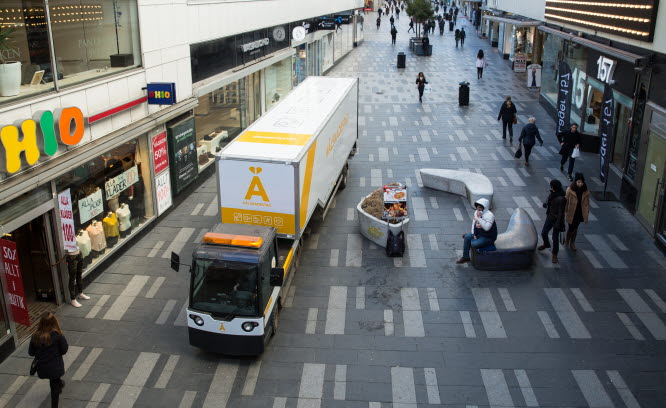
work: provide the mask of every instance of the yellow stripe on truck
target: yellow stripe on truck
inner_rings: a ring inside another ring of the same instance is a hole
[[[298,134],[274,132],[252,131],[246,131],[233,141],[235,142],[257,143],[264,144],[287,145],[302,146],[306,145],[312,136],[311,134]]]
[[[273,227],[281,234],[295,235],[295,214],[290,214],[278,213],[252,210],[221,207],[221,217],[223,223],[255,225]]]
[[[284,273],[283,277],[285,280],[288,273],[290,264],[291,264],[293,257],[294,251],[293,247],[291,248],[287,256],[283,265]]]
[[[265,309],[263,316],[266,316],[266,314],[268,310],[271,305],[272,301],[272,295],[269,299],[268,303]]]
[[[316,150],[316,140],[311,146],[307,154],[306,162],[306,166],[303,185],[303,189],[301,198],[300,209],[300,226],[301,230],[305,225],[307,216],[311,186],[313,175],[313,169],[315,160]]]

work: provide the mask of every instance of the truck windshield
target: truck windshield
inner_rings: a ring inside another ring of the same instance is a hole
[[[257,316],[257,296],[256,265],[237,262],[231,262],[208,259],[197,259],[193,268],[194,272],[191,294],[191,304],[193,309],[209,312],[215,316],[230,319],[236,316]]]

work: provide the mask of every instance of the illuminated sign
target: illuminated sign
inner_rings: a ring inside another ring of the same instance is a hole
[[[53,156],[57,153],[59,144],[74,146],[82,140],[84,135],[84,117],[82,111],[75,106],[53,111],[41,111],[36,113],[32,119],[28,119],[19,124],[3,126],[0,132],[0,170],[10,174],[18,172],[23,164],[21,159],[22,153],[29,167],[36,164],[42,154],[49,156]]]
[[[654,32],[657,15],[658,0],[588,0],[584,1],[572,0],[546,0],[545,18],[553,22],[566,23],[583,27],[597,31],[609,32],[617,35],[649,42],[653,41]]]
[[[176,90],[175,83],[147,83],[148,99],[148,104],[159,105],[172,105],[176,103]]]

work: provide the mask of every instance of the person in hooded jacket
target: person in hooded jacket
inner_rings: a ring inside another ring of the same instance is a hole
[[[565,217],[569,228],[566,234],[564,245],[574,251],[577,250],[575,243],[578,228],[581,222],[588,223],[589,210],[590,204],[590,192],[586,185],[584,175],[576,172],[574,182],[566,189],[566,202]]]
[[[499,112],[498,117],[498,122],[501,118],[503,125],[503,135],[502,139],[506,139],[506,134],[507,126],[509,131],[510,141],[511,143],[513,140],[513,131],[512,127],[513,125],[513,121],[517,114],[517,110],[515,106],[511,100],[511,96],[507,96],[505,101],[502,105]]]
[[[49,379],[51,394],[51,408],[57,408],[59,404],[59,396],[65,384],[61,378],[64,374],[64,361],[62,356],[68,352],[68,344],[60,328],[59,323],[55,315],[50,312],[44,312],[38,324],[37,330],[33,335],[29,345],[28,354],[36,358],[37,362],[37,374],[40,379]]]
[[[553,230],[552,235],[553,242],[552,253],[552,263],[558,263],[559,241],[559,234],[565,230],[565,217],[566,199],[562,184],[559,180],[553,179],[550,183],[550,193],[547,200],[543,205],[547,212],[547,216],[541,234],[544,243],[537,248],[540,251],[551,247],[548,235],[551,229]]]
[[[543,146],[543,141],[541,137],[538,129],[535,124],[536,120],[534,117],[529,117],[528,122],[524,127],[521,132],[518,142],[523,144],[524,149],[525,161],[525,165],[529,165],[529,158],[532,149],[535,144],[537,139],[539,140],[541,146]]]
[[[498,233],[494,215],[488,208],[490,203],[487,199],[483,198],[477,201],[474,205],[475,209],[471,232],[463,235],[464,242],[463,255],[455,264],[462,264],[470,262],[470,248],[474,249],[483,248],[493,244],[496,241]]]

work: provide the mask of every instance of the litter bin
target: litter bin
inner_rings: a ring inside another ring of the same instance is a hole
[[[464,81],[459,83],[459,105],[462,106],[468,106],[469,104],[469,94],[470,90],[469,86],[469,82]]]
[[[405,68],[406,66],[406,56],[404,52],[399,52],[397,56],[397,68]]]
[[[449,31],[453,31],[454,29],[454,23],[453,21],[449,21]]]

